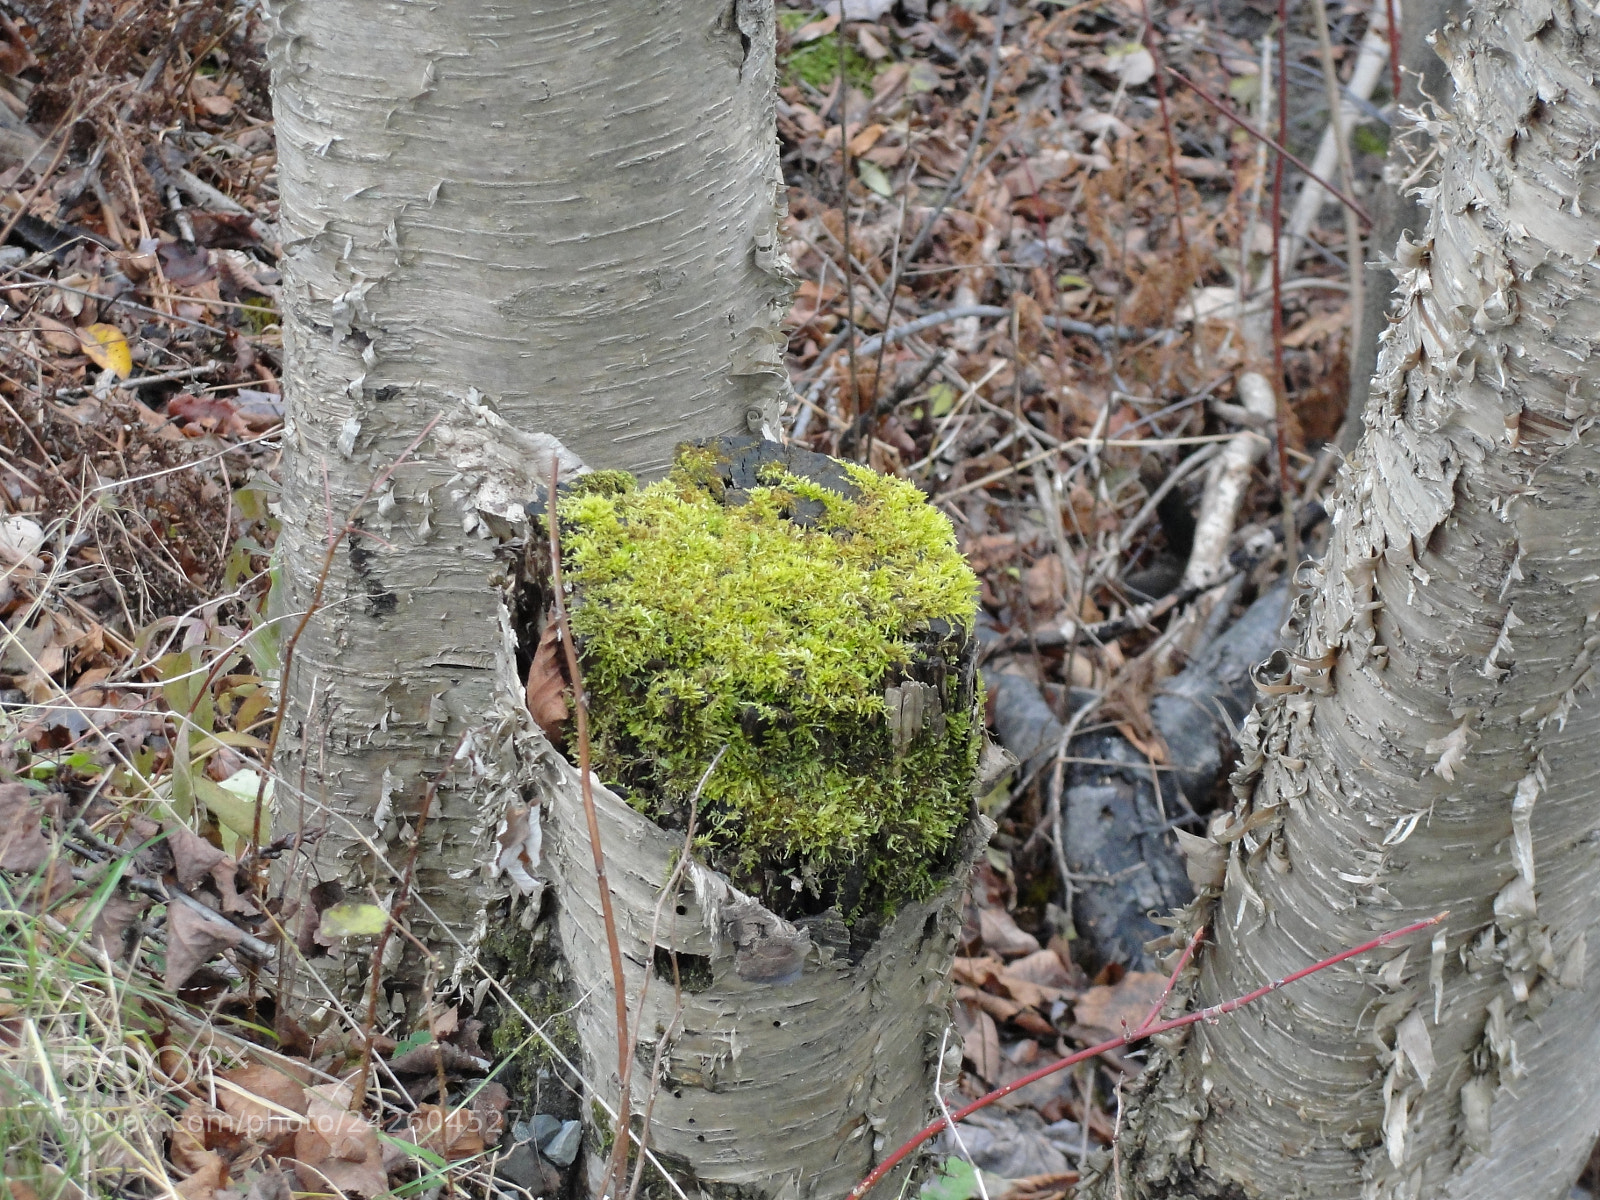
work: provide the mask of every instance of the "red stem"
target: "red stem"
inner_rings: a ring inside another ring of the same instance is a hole
[[[957,1121],[1046,1076],[1104,1053],[1149,1037],[1204,1021],[1211,1021],[1259,999],[1278,989],[1338,963],[1380,947],[1425,928],[1438,924],[1448,917],[1448,911],[1383,934],[1363,944],[1346,950],[1243,995],[1199,1011],[1152,1025],[1147,1021],[1136,1031],[1088,1048],[1031,1072],[953,1112],[949,1120]],[[858,1200],[909,1155],[946,1126],[946,1120],[942,1117],[921,1130],[888,1157],[848,1194],[847,1200]],[[1173,980],[1188,962],[1199,936],[1197,932],[1173,976]]]
[[[624,971],[591,780],[591,745],[582,675],[570,621],[564,605],[558,511],[558,460],[552,455],[549,493],[546,513],[552,576],[552,613],[560,632],[573,691],[579,758],[580,792],[584,808],[614,986],[620,1080],[624,1081],[618,1100],[614,1147],[599,1194],[604,1198],[614,1178],[624,1178],[630,1132],[629,1059],[631,1055]]]

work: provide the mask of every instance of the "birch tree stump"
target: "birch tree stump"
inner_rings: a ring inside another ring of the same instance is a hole
[[[990,831],[971,799],[981,740],[971,624],[975,583],[946,522],[911,486],[825,457],[748,437],[681,449],[671,476],[639,492],[593,476],[556,503],[594,734],[597,807],[634,1022],[633,1112],[650,1111],[649,1144],[683,1184],[738,1189],[739,1196],[839,1197],[929,1116],[947,1016],[944,1000],[967,868]],[[568,767],[544,804],[543,873],[556,893],[559,942],[570,971],[583,1070],[613,1112],[620,1087],[609,956],[577,775]],[[597,1184],[613,1131],[599,1106],[588,1105],[590,1185]],[[691,808],[699,835],[673,894],[662,893],[686,847]],[[628,781],[626,801],[601,782]],[[829,619],[842,595],[856,610]],[[750,1138],[751,1114],[759,1112],[763,1136]]]

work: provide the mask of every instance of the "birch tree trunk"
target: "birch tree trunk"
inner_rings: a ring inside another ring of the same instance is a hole
[[[1390,119],[1390,146],[1386,163],[1367,204],[1374,220],[1368,242],[1369,258],[1362,298],[1361,336],[1352,350],[1347,416],[1337,436],[1341,449],[1348,452],[1358,443],[1379,349],[1379,336],[1387,326],[1394,294],[1392,273],[1382,264],[1393,256],[1397,242],[1403,237],[1415,242],[1423,232],[1425,216],[1415,197],[1401,187],[1432,147],[1425,127],[1409,125],[1397,108],[1416,110],[1427,99],[1449,108],[1450,86],[1445,65],[1427,39],[1465,7],[1459,0],[1453,5],[1443,0],[1406,0],[1399,8],[1401,39],[1401,94]]]
[[[1299,651],[1262,666],[1271,697],[1247,723],[1236,810],[1212,829],[1214,887],[1188,913],[1216,933],[1188,984],[1193,1004],[1213,1004],[1411,919],[1451,910],[1441,935],[1377,961],[1351,960],[1155,1050],[1134,1095],[1117,1159],[1089,1190],[1096,1197],[1553,1198],[1566,1196],[1600,1128],[1600,956],[1586,949],[1600,915],[1600,719],[1590,659],[1600,639],[1600,449],[1594,426],[1600,387],[1591,359],[1600,327],[1600,170],[1594,151],[1600,120],[1600,17],[1565,0],[1477,0],[1465,21],[1439,34],[1454,76],[1455,117],[1441,133],[1440,177],[1424,242],[1402,250],[1402,316],[1387,336],[1366,417],[1367,433],[1342,480],[1329,553],[1291,623]]]
[[[449,771],[431,806],[419,859],[412,927],[451,973],[480,932],[486,908],[507,886],[487,870],[505,803],[518,797],[514,667],[502,614],[500,538],[523,532],[521,505],[548,476],[551,450],[564,446],[563,464],[659,473],[679,440],[774,428],[786,390],[778,326],[791,286],[775,235],[783,195],[773,116],[774,34],[770,0],[540,4],[276,0],[271,48],[281,176],[287,417],[282,508],[286,611],[309,606],[330,534],[430,420],[440,422],[401,469],[380,485],[334,556],[321,608],[301,639],[285,689],[287,779],[304,772],[306,802],[278,804],[279,831],[321,827],[317,877],[341,879],[348,894],[391,894],[427,787],[466,736],[472,767]],[[392,969],[393,1002],[414,998],[424,979],[411,949]],[[354,957],[330,965],[330,983],[348,993],[366,968]]]
[[[774,436],[787,388],[779,327],[792,281],[776,240],[783,194],[774,121],[774,19],[771,0],[536,3],[274,0],[271,50],[280,154],[287,404],[282,501],[283,614],[311,608],[331,543],[327,582],[286,677],[282,780],[274,831],[319,830],[309,876],[289,875],[303,918],[339,884],[356,900],[392,897],[416,847],[410,939],[394,937],[382,977],[388,1008],[412,1015],[443,986],[491,983],[468,972],[488,934],[522,930],[557,958],[514,963],[510,971],[546,970],[538,995],[575,1030],[584,1094],[561,1114],[584,1116],[592,1185],[621,1089],[609,966],[576,771],[535,728],[523,702],[512,581],[534,533],[524,506],[549,479],[552,457],[567,477],[583,466],[660,473],[678,442],[736,431]],[[651,1143],[679,1185],[752,1200],[840,1197],[927,1117],[948,1016],[941,999],[960,921],[961,869],[985,838],[977,820],[941,894],[904,908],[868,948],[791,926],[702,866],[690,866],[691,894],[660,896],[683,845],[597,785],[630,1012],[639,1012],[633,1112],[651,1111]],[[298,984],[302,1003],[364,994],[370,952],[327,950]],[[669,978],[640,998],[651,963],[672,952],[693,958],[698,975],[679,998]]]

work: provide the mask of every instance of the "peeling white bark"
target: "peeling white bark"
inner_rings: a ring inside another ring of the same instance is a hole
[[[1319,579],[1291,618],[1299,649],[1261,677],[1275,695],[1246,724],[1238,809],[1212,840],[1228,852],[1222,887],[1200,903],[1218,936],[1191,982],[1195,1003],[1216,1003],[1385,930],[1448,908],[1452,915],[1435,943],[1326,971],[1158,1051],[1128,1126],[1120,1185],[1102,1177],[1095,1195],[1550,1200],[1565,1196],[1600,1128],[1600,970],[1586,950],[1600,920],[1599,714],[1591,659],[1600,642],[1599,378],[1591,364],[1600,328],[1600,170],[1594,151],[1600,120],[1600,20],[1587,6],[1482,0],[1465,23],[1440,33],[1455,74],[1456,116],[1447,128],[1427,241],[1404,250],[1401,318],[1386,336],[1363,441],[1341,483],[1330,547]]]
[[[642,1112],[649,1092],[652,1049],[663,1032],[671,1031],[652,1111],[649,1146],[669,1165],[688,1164],[681,1184],[740,1186],[748,1194],[803,1200],[840,1197],[929,1119],[941,1036],[948,1024],[947,976],[959,925],[965,873],[931,901],[905,904],[858,963],[772,914],[707,868],[692,863],[680,895],[658,908],[657,899],[683,849],[683,836],[666,833],[594,781],[593,789],[616,910],[631,1016],[657,948],[709,960],[713,981],[705,991],[675,993],[670,972],[653,979],[634,1036],[642,1048],[632,1074],[633,1111]],[[616,1028],[608,954],[576,772],[557,759],[562,778],[546,806],[546,870],[561,897],[558,932],[580,1002],[576,1015],[586,1077],[600,1085],[613,1108],[620,1088],[616,1067]],[[970,851],[986,842],[992,826],[980,818],[981,827],[968,832]],[[603,1163],[591,1137],[590,1186],[596,1189]]]
[[[679,440],[774,427],[787,390],[778,324],[791,284],[775,232],[782,195],[773,112],[774,34],[771,0],[686,0],[682,3],[273,0],[271,49],[281,173],[287,421],[281,542],[289,610],[307,605],[328,538],[372,481],[436,415],[446,418],[361,514],[362,533],[338,549],[323,606],[302,640],[286,693],[290,780],[307,770],[307,824],[328,829],[317,849],[320,876],[385,895],[393,886],[354,835],[370,834],[401,864],[422,794],[464,732],[478,757],[441,786],[420,857],[419,894],[458,934],[469,935],[505,882],[486,873],[505,803],[531,792],[498,686],[508,667],[499,613],[500,538],[516,534],[517,505],[547,473],[550,448],[559,444],[592,466],[660,472]],[[418,932],[453,968],[455,956],[413,907]],[[420,983],[409,953],[397,974],[408,996]],[[332,972],[347,987],[364,966],[353,960]],[[293,827],[302,817],[289,804],[279,819]]]

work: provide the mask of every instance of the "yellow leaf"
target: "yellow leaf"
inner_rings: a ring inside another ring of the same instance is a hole
[[[113,373],[120,379],[128,379],[133,367],[130,349],[122,332],[116,326],[97,322],[77,332],[83,352],[98,366]]]
[[[244,842],[256,832],[256,802],[261,790],[261,778],[255,771],[245,767],[220,784],[213,781],[202,772],[194,772],[191,783],[195,793],[219,824],[225,851],[235,855]],[[267,811],[261,815],[261,833],[269,839],[272,828],[272,782],[269,778],[263,791]]]
[[[331,939],[358,936],[373,936],[382,933],[388,921],[388,914],[382,907],[368,903],[342,902],[325,909],[321,915],[319,933],[322,937]]]

